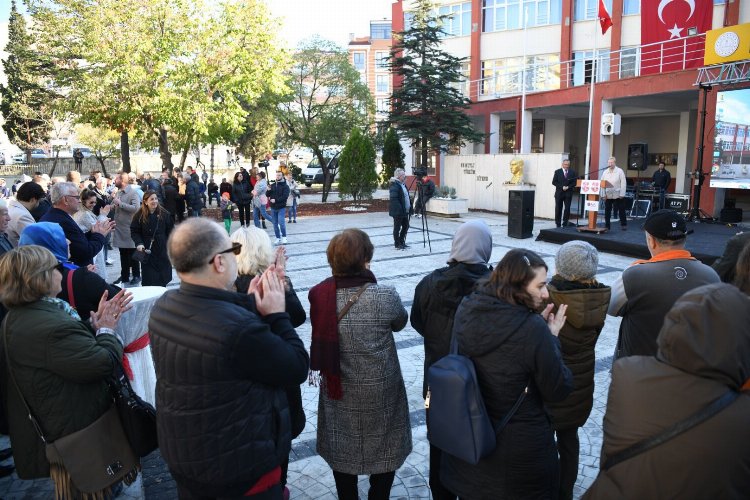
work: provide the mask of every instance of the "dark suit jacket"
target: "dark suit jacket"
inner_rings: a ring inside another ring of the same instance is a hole
[[[745,232],[736,235],[729,239],[722,255],[714,262],[712,266],[723,282],[733,283],[735,276],[736,266],[739,255],[746,245],[750,245],[750,232]]]
[[[98,233],[89,232],[85,234],[69,214],[53,206],[41,219],[40,221],[56,223],[62,227],[66,238],[70,241],[71,262],[79,266],[86,266],[93,263],[93,259],[101,250],[105,243],[105,237]]]
[[[576,172],[572,168],[568,169],[568,178],[566,179],[562,168],[558,168],[554,173],[552,184],[556,187],[555,196],[563,195],[572,196],[573,188],[575,188],[577,179],[578,178]],[[563,191],[563,186],[568,186],[568,191]]]

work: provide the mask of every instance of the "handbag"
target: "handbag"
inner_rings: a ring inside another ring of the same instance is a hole
[[[137,473],[138,462],[125,435],[114,404],[93,422],[84,428],[50,442],[46,439],[39,420],[35,418],[16,381],[10,360],[7,339],[7,324],[3,322],[3,337],[6,361],[11,380],[26,409],[29,420],[45,446],[45,454],[50,464],[63,466],[77,489],[84,493],[97,493],[123,480],[134,480]]]
[[[465,356],[458,354],[457,340],[454,334],[451,341],[450,353],[433,364],[428,370],[428,390],[424,405],[428,412],[428,439],[430,443],[445,452],[473,465],[492,452],[496,447],[497,436],[516,412],[528,392],[528,384],[511,409],[496,427],[487,413],[472,360]]]
[[[154,229],[154,233],[150,243],[147,249],[141,250],[135,250],[131,257],[133,261],[141,263],[145,263],[148,259],[151,253],[151,249],[153,245],[158,229],[160,218],[157,213],[157,220],[156,225]]]
[[[607,471],[614,466],[660,445],[696,426],[714,416],[734,402],[740,393],[730,389],[720,397],[714,400],[708,405],[685,419],[678,422],[668,427],[661,432],[655,435],[640,441],[631,446],[608,458],[603,466],[603,470]]]
[[[116,359],[115,375],[109,382],[110,387],[116,409],[126,436],[135,455],[139,457],[145,457],[158,448],[158,444],[156,424],[156,410],[152,405],[145,401],[133,390],[129,380],[122,367],[121,361]]]

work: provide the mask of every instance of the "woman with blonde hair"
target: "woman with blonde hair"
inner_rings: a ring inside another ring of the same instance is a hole
[[[173,221],[170,213],[159,204],[157,192],[149,190],[144,195],[139,211],[134,214],[130,228],[131,236],[136,246],[137,251],[146,252],[146,259],[141,263],[142,271],[142,286],[166,286],[172,279],[172,267],[167,252],[167,240],[173,228]]]
[[[5,389],[9,430],[17,472],[20,479],[51,477],[55,487],[55,498],[99,499],[110,495],[110,488],[97,492],[84,494],[78,491],[63,463],[49,463],[45,453],[45,445],[28,416],[23,400],[27,403],[47,441],[51,442],[85,428],[101,417],[110,408],[112,401],[107,383],[123,353],[123,341],[115,331],[122,314],[130,308],[131,296],[122,290],[107,301],[108,293],[104,293],[90,322],[84,322],[68,303],[55,297],[62,288],[58,259],[47,249],[33,244],[12,250],[0,258],[0,301],[9,309],[2,330],[4,377],[6,381],[12,373],[14,383],[8,381]],[[137,470],[133,468],[126,481],[135,480]],[[94,450],[98,443],[91,442],[85,445]]]
[[[274,251],[268,234],[261,229],[251,226],[237,229],[230,237],[232,243],[241,245],[240,253],[236,258],[238,269],[238,276],[235,282],[237,293],[247,293],[250,283],[255,276],[260,276],[270,265],[275,263],[277,271],[285,278],[285,297],[286,311],[289,315],[293,326],[297,328],[305,322],[306,314],[293,287],[291,280],[285,275],[286,261],[285,247],[279,247]],[[302,405],[301,392],[300,386],[294,386],[286,389],[291,419],[291,434],[293,439],[299,436],[304,428],[306,419]],[[286,481],[288,466],[288,456],[286,461],[281,464],[282,470],[281,483],[285,491],[285,498],[289,498],[286,486]]]

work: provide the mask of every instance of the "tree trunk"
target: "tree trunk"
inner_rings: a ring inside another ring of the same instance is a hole
[[[332,183],[333,180],[329,170],[328,165],[323,154],[320,150],[316,148],[315,153],[323,172],[323,181],[322,202],[326,202],[331,189]]]
[[[211,143],[210,152],[210,179],[212,183],[214,179],[215,154],[215,145]],[[204,166],[204,170],[205,172],[205,168]]]
[[[127,173],[131,173],[131,167],[129,147],[129,135],[127,130],[123,130],[121,133],[121,157],[123,172]]]
[[[167,130],[163,128],[158,128],[158,142],[159,152],[162,162],[162,169],[167,171],[172,172],[174,167],[171,157],[171,153],[169,150],[168,134]]]
[[[108,176],[105,164],[105,158],[97,155],[95,155],[95,158],[99,161],[102,171],[103,176],[106,177]]]
[[[181,155],[179,167],[181,171],[184,171],[184,169],[187,157],[189,153],[190,148],[190,144],[189,141],[188,141],[183,150]]]
[[[420,167],[427,168],[428,166],[428,142],[426,137],[422,137],[421,140],[421,149],[422,147],[421,156],[421,165],[418,166]]]
[[[54,175],[59,158],[59,150],[55,152],[55,155],[53,161],[52,167],[49,173],[51,179]]]

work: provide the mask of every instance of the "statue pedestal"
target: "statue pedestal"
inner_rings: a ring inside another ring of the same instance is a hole
[[[432,215],[435,215],[445,217],[460,217],[460,215],[468,213],[468,200],[463,198],[448,199],[432,197],[427,203],[425,207],[425,211]]]
[[[499,205],[497,209],[500,212],[504,213],[508,213],[509,191],[536,191],[536,187],[526,184],[502,184],[500,187],[498,199],[496,199],[496,203]]]

